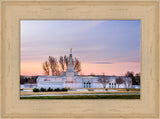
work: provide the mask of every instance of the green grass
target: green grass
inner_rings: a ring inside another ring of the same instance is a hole
[[[20,99],[140,99],[140,95],[85,95],[83,96],[48,96],[34,97],[20,97]]]

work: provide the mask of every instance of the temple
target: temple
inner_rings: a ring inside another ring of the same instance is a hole
[[[88,76],[80,76],[77,74],[79,73],[74,71],[72,61],[72,49],[70,49],[69,59],[69,63],[68,67],[65,72],[64,70],[62,73],[62,76],[38,76],[37,81],[37,88],[41,88],[41,87],[45,88],[49,88],[50,87],[54,89],[57,88],[66,88],[73,89],[90,88],[103,88],[103,84],[98,81],[98,79],[102,78],[102,75]],[[132,85],[132,80],[131,78],[127,77],[120,77],[123,79],[123,83],[120,85],[117,84],[116,81],[117,76],[106,76],[104,77],[109,79],[109,81],[106,85],[106,88],[125,88],[127,84],[128,84],[129,89]],[[127,82],[131,82],[129,85]]]

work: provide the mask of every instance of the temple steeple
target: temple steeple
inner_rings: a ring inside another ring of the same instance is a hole
[[[70,49],[69,62],[68,69],[65,71],[70,72],[74,72],[72,61],[72,48]]]

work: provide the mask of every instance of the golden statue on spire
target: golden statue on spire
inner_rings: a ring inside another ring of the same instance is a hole
[[[70,53],[72,53],[72,47],[70,50]]]

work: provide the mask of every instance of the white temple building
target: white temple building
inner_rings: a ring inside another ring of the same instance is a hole
[[[49,88],[50,87],[54,89],[57,88],[68,88],[72,89],[85,88],[103,88],[103,84],[97,80],[103,76],[80,76],[77,74],[79,73],[74,71],[72,63],[72,51],[70,51],[69,60],[69,65],[67,70],[65,71],[67,72],[62,72],[62,76],[38,76],[37,81],[37,88],[41,88],[41,87],[45,88]],[[109,78],[109,83],[106,84],[106,88],[118,88],[118,84],[116,84],[116,78],[119,78],[116,76],[104,76],[108,78]],[[132,79],[128,77],[120,77],[122,78],[124,83],[120,84],[119,87],[120,88],[126,88],[126,87],[128,83],[126,82],[130,82],[130,85],[128,85],[128,88],[131,88],[132,86]]]

